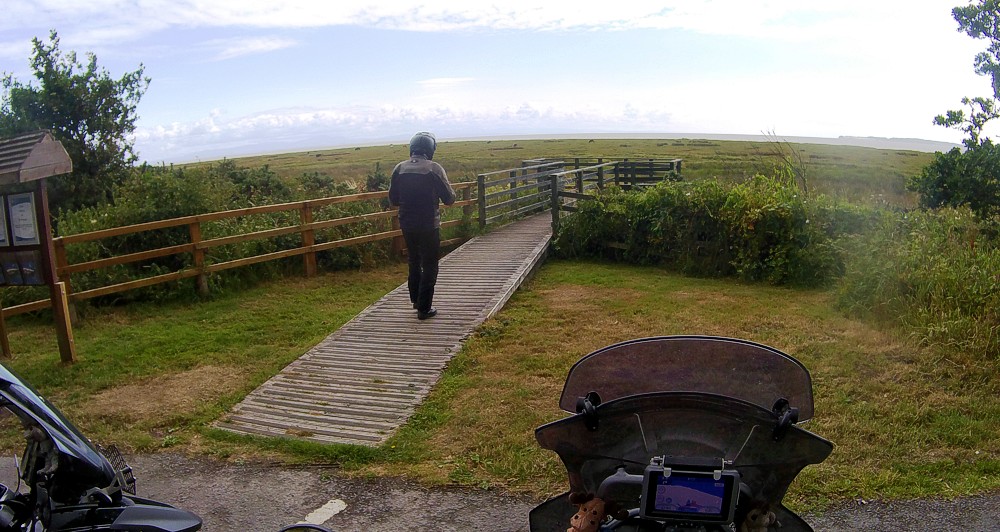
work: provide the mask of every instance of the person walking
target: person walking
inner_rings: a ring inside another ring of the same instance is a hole
[[[449,206],[455,202],[456,196],[443,167],[432,160],[436,149],[436,140],[433,134],[426,132],[418,132],[411,138],[409,146],[410,157],[396,165],[391,175],[389,190],[389,204],[399,207],[399,222],[407,248],[409,269],[407,282],[410,300],[417,312],[418,319],[424,320],[436,316],[437,310],[431,305],[438,273],[438,264],[440,249],[440,215],[439,202]]]

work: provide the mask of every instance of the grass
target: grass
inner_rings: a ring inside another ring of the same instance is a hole
[[[466,346],[415,419],[389,443],[402,451],[386,457],[391,464],[377,462],[360,467],[363,474],[406,474],[432,484],[458,484],[553,495],[565,488],[565,474],[555,455],[539,449],[533,439],[533,428],[563,416],[556,405],[566,371],[580,356],[605,345],[632,338],[672,334],[706,334],[744,338],[774,346],[798,357],[813,373],[817,415],[806,427],[836,444],[833,455],[821,465],[808,468],[793,486],[788,500],[797,510],[818,510],[835,501],[960,495],[1000,489],[1000,446],[994,429],[1000,404],[989,383],[969,387],[952,365],[961,355],[917,347],[905,339],[843,316],[832,308],[832,295],[824,291],[804,291],[675,276],[657,269],[582,262],[548,263],[526,290],[519,292],[499,317],[487,323]]]
[[[566,159],[603,157],[607,159],[682,158],[685,179],[740,178],[757,173],[770,173],[779,161],[774,155],[775,143],[762,142],[685,139],[658,140],[654,139],[548,139],[541,140],[441,142],[435,159],[445,167],[452,181],[473,181],[478,173],[517,167],[527,158],[557,157]],[[818,144],[790,144],[785,149],[799,160],[811,190],[839,197],[847,201],[884,203],[909,207],[916,204],[915,195],[905,190],[906,179],[917,173],[934,158],[930,153]],[[298,177],[305,173],[320,172],[346,180],[362,183],[378,162],[385,172],[391,172],[393,165],[407,155],[407,145],[387,145],[369,147],[334,149],[249,157],[234,159],[239,166],[256,167],[267,165],[281,177]]]
[[[959,495],[1000,489],[1000,446],[994,424],[1000,413],[995,381],[966,383],[961,365],[971,363],[958,353],[926,348],[836,312],[830,291],[789,289],[683,277],[656,269],[595,262],[553,262],[544,265],[533,280],[470,339],[409,423],[380,449],[236,436],[207,426],[256,386],[403,280],[402,265],[361,272],[342,272],[309,279],[287,279],[199,303],[176,303],[91,311],[75,331],[80,363],[61,368],[49,323],[13,319],[10,339],[17,356],[9,365],[55,402],[86,434],[103,443],[115,442],[136,453],[166,448],[236,460],[269,460],[339,464],[353,476],[402,475],[433,485],[459,485],[545,496],[565,488],[565,472],[553,453],[537,448],[533,428],[562,416],[556,404],[567,369],[583,354],[618,341],[654,335],[705,334],[744,338],[777,347],[801,359],[813,375],[817,413],[806,427],[836,444],[831,458],[805,470],[787,497],[796,510],[818,510],[837,501]],[[5,439],[5,447],[16,448],[16,439]]]
[[[797,510],[820,509],[836,501],[958,495],[1000,489],[1000,440],[994,427],[1000,416],[999,377],[962,352],[947,348],[928,348],[867,323],[847,318],[833,308],[833,294],[683,277],[657,269],[589,262],[551,262],[495,317],[482,326],[450,364],[436,387],[407,425],[380,449],[237,436],[208,426],[254,388],[404,280],[404,265],[328,274],[309,279],[290,278],[202,301],[90,309],[75,330],[79,364],[61,367],[51,324],[43,318],[17,317],[8,324],[15,359],[4,362],[47,396],[93,439],[140,453],[166,448],[234,460],[272,460],[338,464],[353,475],[405,475],[429,484],[494,488],[545,496],[565,489],[565,472],[554,455],[534,444],[533,428],[562,416],[556,404],[568,367],[583,354],[620,340],[665,334],[709,334],[744,338],[777,347],[801,359],[813,374],[817,413],[807,428],[836,443],[834,453],[825,463],[805,469],[787,498]],[[517,166],[524,157],[681,157],[687,179],[733,178],[770,168],[767,143],[683,140],[549,140],[442,143],[437,156],[454,180],[471,179],[480,172]],[[812,189],[851,201],[911,206],[915,198],[904,189],[905,178],[930,161],[932,154],[804,144],[795,146]],[[239,159],[242,166],[268,165],[285,178],[318,171],[361,182],[377,163],[389,166],[406,154],[403,146],[318,151]],[[3,448],[19,450],[16,431],[0,437]]]
[[[196,442],[204,427],[254,388],[405,280],[405,267],[399,264],[373,270],[340,272],[309,278],[290,278],[223,295],[207,301],[135,304],[124,307],[88,309],[84,320],[73,329],[79,362],[69,366],[59,366],[58,350],[50,322],[44,319],[11,319],[8,324],[10,342],[16,358],[4,363],[54,402],[96,441],[112,440],[129,449],[141,451]]]

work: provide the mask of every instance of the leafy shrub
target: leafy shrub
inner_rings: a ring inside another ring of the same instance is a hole
[[[61,235],[70,235],[166,219],[211,212],[228,203],[232,190],[228,183],[211,178],[206,170],[179,170],[145,166],[113,189],[115,202],[61,213],[59,219],[59,231]],[[189,243],[190,235],[186,225],[125,235],[66,246],[67,261],[72,264],[131,253]],[[178,254],[134,263],[73,274],[70,279],[74,291],[81,291],[175,271],[190,266],[190,255]],[[152,299],[160,298],[173,291],[171,285],[159,285],[116,295],[113,300],[127,300],[135,298]]]
[[[836,250],[833,235],[827,231],[829,224],[821,215],[829,211],[814,209],[811,203],[800,196],[797,188],[788,181],[773,177],[757,176],[732,188],[728,193],[721,217],[730,233],[731,264],[740,279],[752,281],[765,281],[775,284],[817,285],[829,281],[839,272],[841,259]]]
[[[59,219],[59,235],[69,235],[206,213],[313,198],[352,194],[358,191],[350,183],[338,182],[318,173],[303,176],[298,180],[282,180],[267,167],[241,168],[230,160],[211,165],[192,168],[155,167],[143,165],[113,190],[115,202],[62,213]],[[73,264],[191,243],[190,228],[185,225],[67,245],[67,261]],[[75,292],[188,269],[194,266],[192,253],[179,253],[132,263],[72,274],[70,281]],[[241,216],[200,223],[202,241],[298,225],[302,221],[297,210]],[[205,262],[209,265],[300,247],[301,234],[294,232],[285,235],[249,240],[206,249]],[[299,256],[216,272],[208,277],[212,291],[241,286],[301,269],[302,260]],[[390,246],[383,241],[321,251],[316,255],[320,268],[337,269],[375,263],[388,259]],[[194,294],[190,281],[178,281],[115,294],[98,300],[102,303],[175,297],[179,293]],[[316,231],[316,242],[320,243],[388,230],[388,220],[356,222]],[[314,209],[313,218],[317,222],[382,211],[378,201],[336,204]]]
[[[923,169],[921,174],[910,179],[907,188],[920,194],[920,203],[922,207],[930,208],[967,206],[980,215],[986,217],[1000,214],[1000,146],[995,145],[991,140],[987,139],[980,142],[968,143],[966,150],[955,148],[946,153],[936,152],[934,161]]]
[[[813,286],[829,282],[840,272],[842,259],[835,239],[863,216],[822,198],[811,200],[801,196],[790,175],[783,173],[775,177],[757,176],[739,185],[726,185],[712,181],[686,182],[664,182],[641,192],[625,192],[612,188],[597,196],[595,200],[580,202],[578,213],[564,219],[555,238],[555,250],[563,256],[602,256],[640,264],[660,264],[687,274],[707,276],[734,276],[744,280]]]

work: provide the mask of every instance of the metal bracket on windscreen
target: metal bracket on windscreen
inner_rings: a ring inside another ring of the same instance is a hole
[[[577,398],[576,413],[584,416],[585,425],[589,431],[593,432],[598,430],[599,426],[599,422],[596,409],[602,402],[599,394],[595,391],[591,391],[584,397]]]
[[[773,431],[773,437],[775,441],[780,441],[785,435],[790,427],[798,422],[799,418],[799,408],[791,407],[787,399],[783,398],[779,398],[772,408],[772,412],[778,417],[778,421]]]

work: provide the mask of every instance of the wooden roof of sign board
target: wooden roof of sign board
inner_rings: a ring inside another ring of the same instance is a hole
[[[67,152],[60,142],[54,139],[51,133],[43,130],[0,139],[0,185],[8,185],[33,181],[56,175],[66,174],[72,172],[72,162]]]

